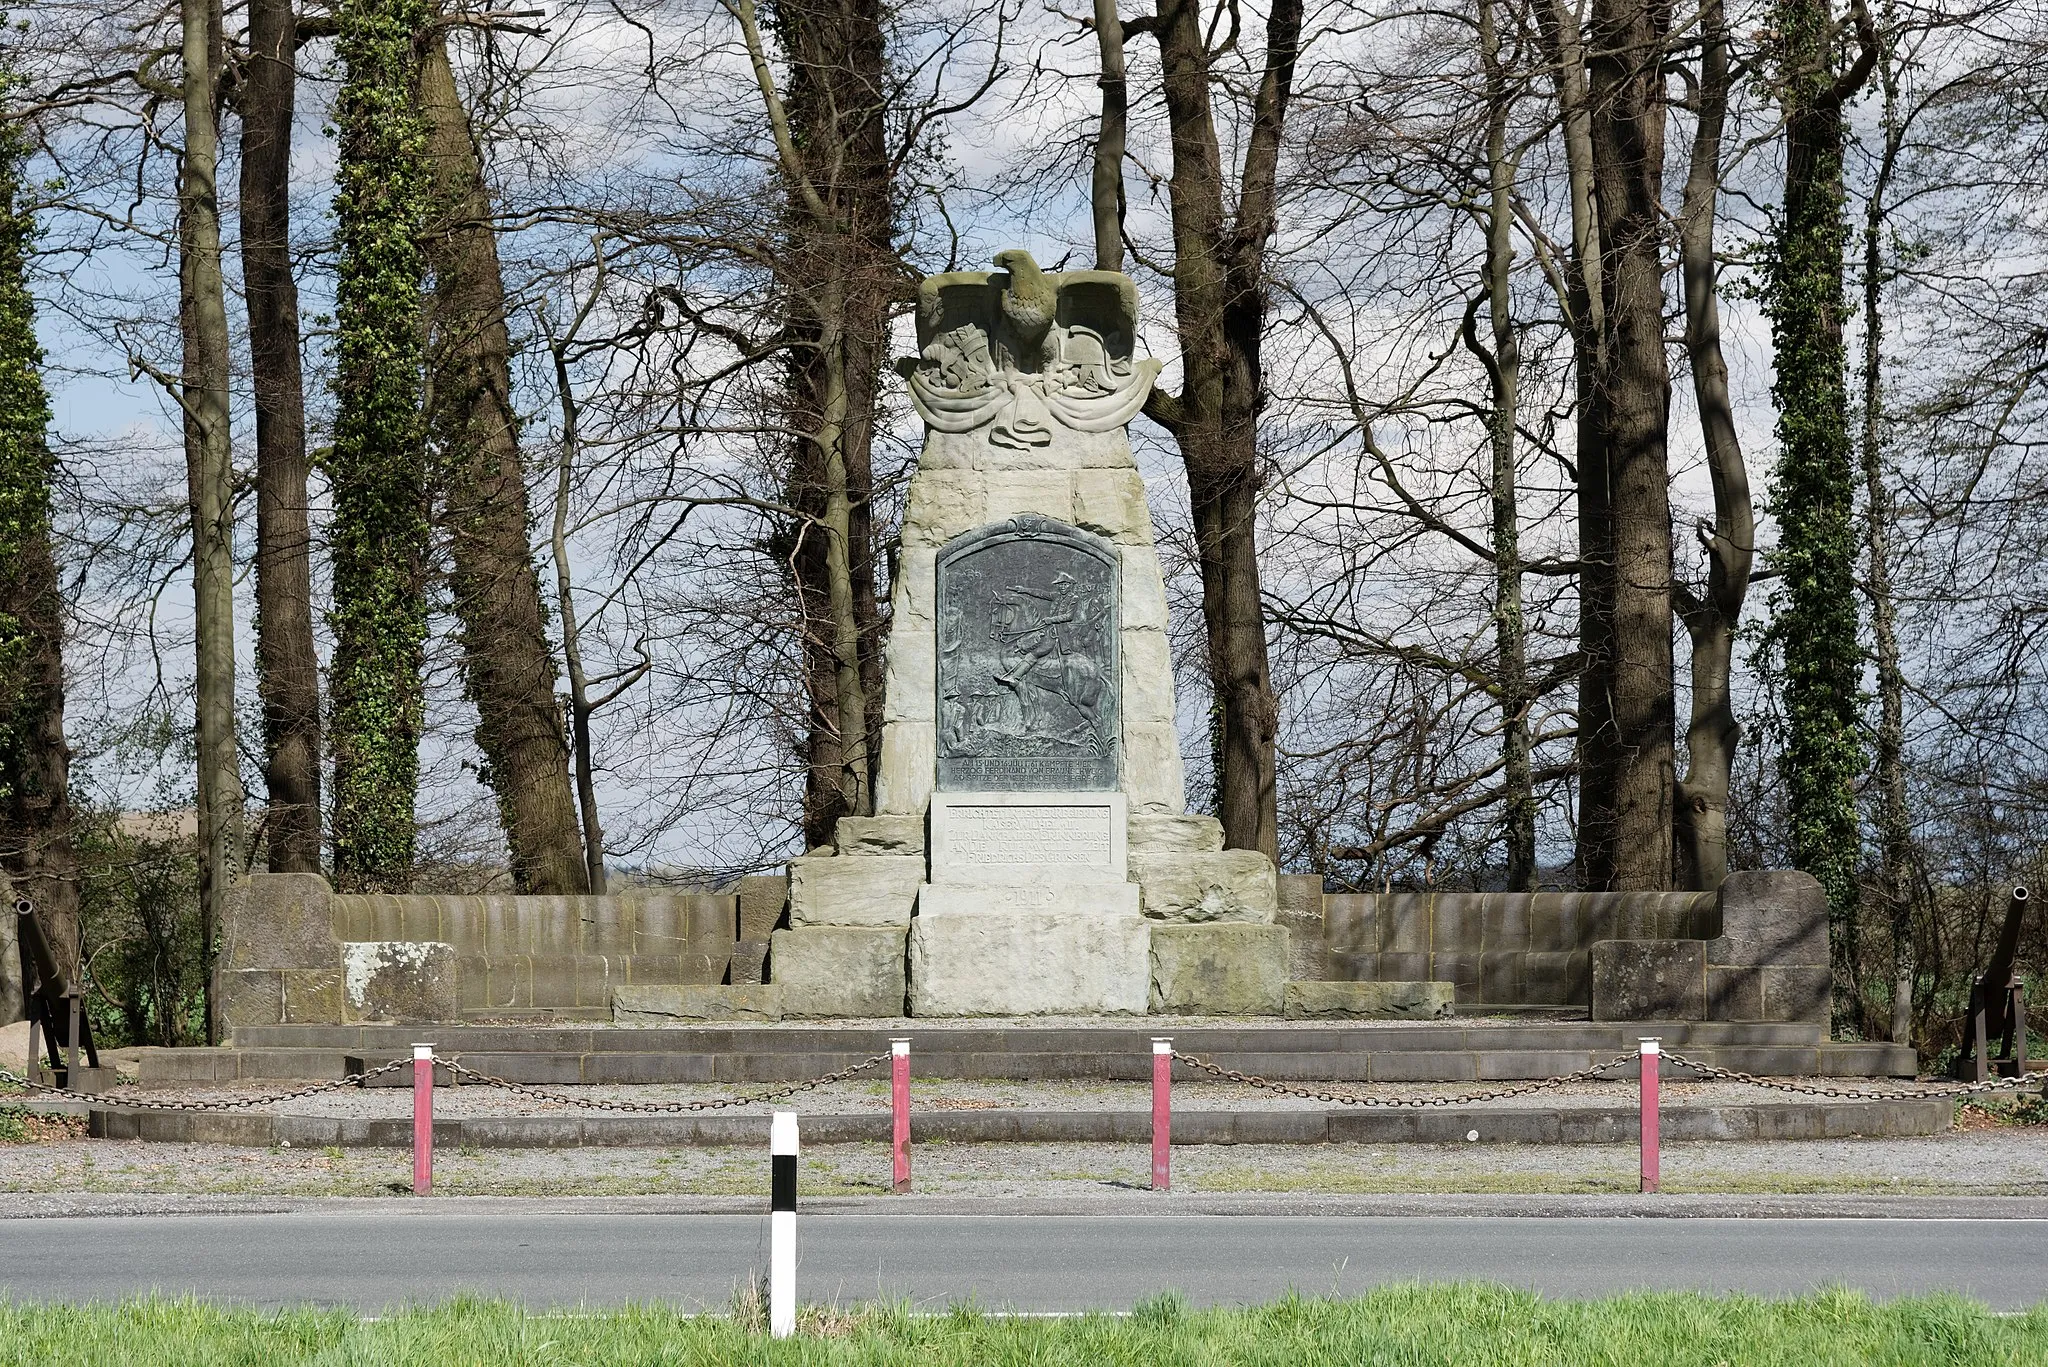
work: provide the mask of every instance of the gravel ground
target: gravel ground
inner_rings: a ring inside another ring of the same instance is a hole
[[[914,1110],[968,1110],[1001,1109],[1149,1112],[1150,1084],[1107,1081],[953,1081],[913,1079],[912,1103]],[[279,1114],[358,1118],[400,1117],[410,1115],[410,1088],[349,1086],[265,1107]],[[1175,1083],[1172,1099],[1176,1111],[1323,1110],[1330,1104],[1234,1083]],[[678,1084],[558,1087],[541,1090],[592,1102],[627,1100],[639,1104],[756,1096],[777,1090],[765,1084]],[[435,1092],[435,1114],[442,1117],[561,1114],[578,1109],[572,1102],[547,1100],[490,1086],[467,1085]],[[1633,1081],[1569,1083],[1473,1105],[1484,1109],[1634,1106],[1636,1093]],[[872,1077],[819,1087],[776,1105],[818,1115],[886,1112],[890,1108],[887,1078]],[[185,1101],[226,1101],[267,1096],[297,1088],[287,1081],[260,1081],[174,1088],[125,1085],[106,1095],[111,1103],[127,1098]],[[1800,1100],[1788,1093],[1734,1083],[1665,1082],[1660,1090],[1665,1108]],[[1297,1084],[1349,1095],[1391,1098],[1457,1097],[1524,1085],[1519,1083],[1351,1083]],[[1946,1085],[1874,1080],[1827,1079],[1818,1085],[1848,1091],[1871,1087],[1885,1092],[1939,1090]]]
[[[1471,1193],[1518,1194],[1633,1192],[1638,1158],[1633,1146],[1404,1145],[1186,1146],[1174,1150],[1175,1189],[1211,1193]],[[2048,1127],[1960,1130],[1929,1138],[1757,1143],[1667,1144],[1662,1157],[1664,1188],[1673,1192],[2048,1195]],[[0,1192],[101,1192],[377,1196],[408,1189],[411,1157],[403,1150],[269,1150],[70,1139],[0,1146]],[[444,1150],[436,1155],[435,1190],[454,1195],[766,1195],[767,1165],[750,1149],[590,1149],[551,1150]],[[914,1150],[915,1183],[920,1193],[991,1197],[1083,1196],[1144,1187],[1149,1177],[1149,1148],[1141,1144],[924,1144]],[[802,1158],[801,1189],[812,1195],[879,1195],[887,1190],[889,1153],[881,1143],[809,1147]]]

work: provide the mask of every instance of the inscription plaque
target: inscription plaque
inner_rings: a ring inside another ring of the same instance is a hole
[[[1067,864],[1109,867],[1113,864],[1112,811],[1108,807],[1061,805],[1030,806],[1024,805],[979,806],[961,804],[948,807],[948,859],[962,864]]]
[[[998,791],[1111,791],[1118,787],[1119,687],[1118,654],[1118,556],[1112,543],[1046,516],[1024,515],[956,537],[937,560],[937,783],[941,790]]]

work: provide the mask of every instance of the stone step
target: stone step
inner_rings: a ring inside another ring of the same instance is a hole
[[[997,1025],[910,1021],[887,1025],[716,1025],[632,1028],[440,1025],[276,1026],[236,1028],[232,1036],[235,1047],[273,1050],[320,1049],[395,1053],[427,1041],[445,1049],[496,1052],[743,1052],[756,1054],[855,1051],[865,1054],[886,1051],[892,1038],[909,1036],[915,1053],[1122,1052],[1150,1053],[1152,1039],[1167,1034],[1185,1051],[1284,1052],[1428,1051],[1505,1049],[1621,1051],[1654,1034],[1671,1050],[1699,1046],[1816,1046],[1825,1040],[1820,1028],[1805,1024],[1648,1021],[1638,1022],[1452,1022],[1424,1024],[1340,1023],[1297,1025],[1242,1023],[1199,1024]]]
[[[1554,1107],[1248,1111],[1181,1111],[1173,1119],[1174,1144],[1456,1143],[1631,1144],[1637,1140],[1637,1112],[1633,1106],[1565,1105]],[[1664,1142],[1921,1136],[1942,1133],[1953,1124],[1953,1102],[1937,1099],[1863,1102],[1790,1100],[1747,1105],[1665,1106],[1659,1116]],[[445,1118],[434,1122],[435,1145],[495,1148],[765,1146],[769,1115],[592,1115]],[[138,1111],[94,1108],[89,1113],[90,1133],[96,1138],[259,1147],[410,1147],[411,1120]],[[920,1113],[912,1111],[912,1143],[1081,1142],[1144,1144],[1151,1136],[1150,1114],[1142,1112],[1003,1110]],[[879,1114],[804,1115],[801,1124],[804,1145],[888,1142],[890,1117]]]
[[[792,1082],[839,1071],[872,1055],[866,1047],[763,1051],[749,1049],[500,1051],[437,1042],[440,1056],[495,1077],[535,1085]],[[1190,1042],[1187,1051],[1239,1072],[1295,1081],[1482,1081],[1535,1080],[1579,1071],[1614,1058],[1620,1048],[1353,1048],[1330,1050],[1289,1048],[1284,1040],[1237,1040],[1255,1047],[1205,1048]],[[409,1048],[151,1050],[140,1056],[140,1079],[144,1084],[218,1082],[261,1079],[334,1079],[410,1056],[410,1049]],[[1149,1043],[1141,1047],[1040,1048],[987,1051],[913,1049],[913,1073],[928,1078],[1038,1080],[1089,1079],[1143,1081],[1151,1076]],[[1917,1065],[1913,1051],[1884,1044],[1689,1044],[1682,1052],[1701,1062],[1765,1076],[1911,1077]],[[378,1085],[408,1085],[409,1069],[386,1074]],[[1175,1075],[1198,1081],[1204,1075],[1182,1063]],[[1667,1075],[1684,1076],[1668,1064]]]

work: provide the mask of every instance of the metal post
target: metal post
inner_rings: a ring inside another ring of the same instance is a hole
[[[892,1191],[899,1194],[908,1193],[911,1188],[910,1155],[910,1108],[909,1039],[901,1038],[891,1040],[892,1168]]]
[[[65,1056],[66,1068],[63,1087],[75,1089],[81,1084],[78,1074],[78,1052],[82,1029],[82,994],[72,990],[66,997],[68,1012],[68,1030]]]
[[[2012,981],[2009,1017],[2014,1031],[2014,1077],[2023,1077],[2028,1070],[2028,1031],[2023,984],[2016,974]]]
[[[433,1164],[432,1103],[434,1064],[434,1045],[415,1043],[414,1048],[413,1081],[413,1193],[424,1197],[431,1193]]]
[[[796,1243],[795,1224],[798,1142],[798,1119],[795,1113],[775,1112],[771,1124],[771,1198],[769,1312],[771,1337],[787,1338],[795,1331],[795,1295]]]
[[[1154,1038],[1153,1044],[1152,1109],[1152,1167],[1151,1186],[1154,1191],[1170,1191],[1170,1133],[1171,1119],[1170,1076],[1172,1060],[1172,1043],[1170,1038]]]
[[[1988,1032],[1989,989],[1983,976],[1979,975],[1973,979],[1970,1014],[1973,1039],[1966,1044],[1972,1049],[1971,1081],[1981,1083],[1988,1079],[1990,1070]]]
[[[1660,1038],[1643,1038],[1639,1040],[1640,1058],[1639,1089],[1640,1117],[1639,1138],[1640,1160],[1640,1192],[1653,1193],[1660,1191],[1659,1094],[1659,1068],[1661,1056]]]

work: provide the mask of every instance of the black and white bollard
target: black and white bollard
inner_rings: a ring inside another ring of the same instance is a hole
[[[790,1337],[795,1331],[795,1297],[796,1243],[795,1220],[797,1184],[798,1128],[796,1113],[776,1112],[771,1123],[771,1201],[769,1303],[770,1334],[775,1338]]]

